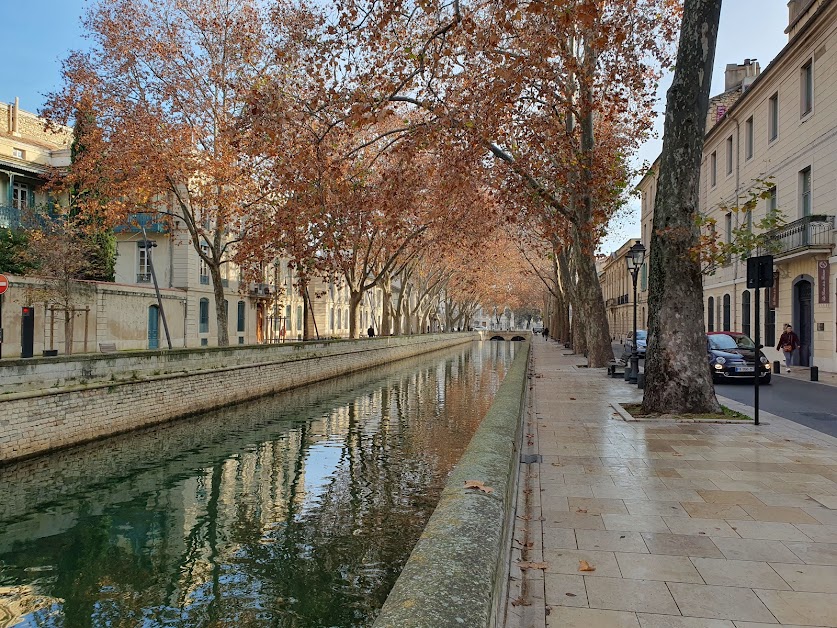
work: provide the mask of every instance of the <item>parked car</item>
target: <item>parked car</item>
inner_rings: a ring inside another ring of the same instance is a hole
[[[483,325],[476,325],[472,327],[472,331],[485,331],[488,329],[487,326]]]
[[[636,334],[637,336],[637,352],[639,357],[644,359],[646,354],[647,340],[647,330],[637,330]],[[626,355],[630,356],[633,350],[633,331],[630,331],[624,345],[624,351]]]
[[[760,383],[769,384],[771,380],[771,371],[769,361],[761,351],[756,349],[755,343],[747,335],[737,332],[724,331],[707,333],[708,362],[715,382],[738,379],[753,379],[756,368],[756,357],[758,353],[758,366],[760,374]]]

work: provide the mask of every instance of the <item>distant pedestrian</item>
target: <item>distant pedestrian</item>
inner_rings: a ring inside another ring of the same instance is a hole
[[[800,346],[800,340],[793,330],[791,324],[785,324],[783,328],[784,330],[780,338],[777,346],[777,350],[781,350],[784,354],[786,366],[786,372],[790,374],[791,370],[793,352]]]
[[[373,326],[370,326],[367,331],[368,335],[369,338],[373,338],[375,336],[375,332]]]
[[[542,334],[543,334],[543,338],[546,340],[548,340],[549,332],[548,328],[544,327]]]

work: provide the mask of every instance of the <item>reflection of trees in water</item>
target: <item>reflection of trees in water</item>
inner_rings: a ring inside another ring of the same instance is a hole
[[[56,569],[37,586],[63,601],[64,626],[126,626],[162,622],[185,626],[247,625],[300,626],[366,626],[384,600],[435,505],[449,469],[456,463],[489,403],[485,390],[495,391],[499,377],[493,372],[491,356],[461,352],[441,363],[401,373],[329,399],[330,404],[312,403],[304,410],[309,418],[277,427],[275,407],[282,397],[222,413],[231,437],[225,442],[219,429],[211,442],[161,464],[119,476],[116,493],[104,491],[100,506],[74,511],[75,523],[62,532],[15,546],[12,570],[0,568],[0,580],[25,580],[24,567],[51,564]],[[95,504],[96,496],[85,492],[74,504]],[[229,430],[238,420],[247,430]],[[96,492],[108,483],[99,481]]]

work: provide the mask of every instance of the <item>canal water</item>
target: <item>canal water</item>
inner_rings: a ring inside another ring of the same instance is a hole
[[[519,344],[483,341],[209,413],[194,418],[0,468],[0,626],[64,627],[205,626],[349,627],[371,625],[436,504],[451,467],[455,465],[488,408]]]

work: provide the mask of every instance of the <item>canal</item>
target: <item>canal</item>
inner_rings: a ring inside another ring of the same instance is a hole
[[[519,344],[507,342],[478,342],[172,423],[0,468],[0,627],[201,626],[357,627],[371,625],[436,504],[450,469],[455,465],[487,410]]]

